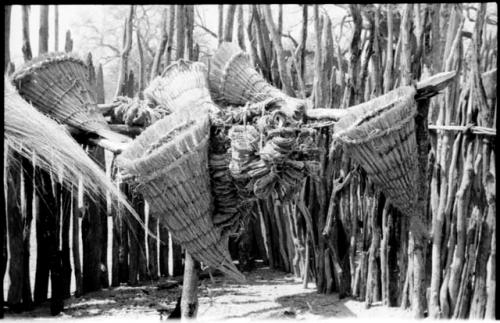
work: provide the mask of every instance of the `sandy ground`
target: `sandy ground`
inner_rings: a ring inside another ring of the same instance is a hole
[[[307,289],[303,288],[300,280],[290,275],[264,267],[246,274],[248,282],[244,284],[237,284],[221,276],[214,277],[214,284],[209,278],[200,282],[198,320],[207,321],[235,320],[239,321],[289,319],[315,321],[319,319],[362,318],[370,322],[374,319],[386,321],[398,321],[411,319],[411,313],[397,308],[390,308],[377,304],[366,310],[364,303],[348,298],[340,300],[337,294],[323,295],[316,293],[314,284],[310,283]],[[30,312],[19,314],[6,313],[6,319],[53,321],[79,321],[83,320],[102,321],[148,321],[165,319],[168,314],[160,316],[159,308],[165,309],[167,313],[174,309],[177,298],[181,292],[181,285],[168,289],[159,289],[158,285],[165,285],[169,280],[163,279],[153,283],[136,287],[122,286],[84,295],[83,297],[66,300],[64,313],[54,317],[50,317],[48,304]]]

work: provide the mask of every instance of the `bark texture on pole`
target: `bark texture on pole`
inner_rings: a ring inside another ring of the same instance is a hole
[[[49,26],[49,6],[47,5],[42,5],[40,8],[39,41],[39,55],[43,54],[48,52]]]
[[[183,282],[181,304],[181,319],[195,319],[197,315],[198,309],[198,278],[199,262],[193,259],[187,251],[185,254],[185,260]]]
[[[262,5],[261,7],[267,27],[271,35],[273,40],[273,44],[275,49],[278,63],[278,67],[281,81],[285,93],[291,96],[295,96],[294,91],[291,84],[291,78],[286,67],[283,49],[281,42],[281,36],[278,31],[274,23],[269,5]]]
[[[162,26],[159,45],[154,57],[151,69],[150,80],[151,82],[160,72],[161,74],[160,67],[160,62],[166,47],[169,40],[169,35],[167,31],[167,22],[168,12],[167,8],[163,8],[161,25]],[[137,32],[137,38],[138,46],[140,46],[140,39],[138,30]],[[142,89],[140,86],[140,90],[142,93]],[[142,54],[142,45],[141,50],[141,56]]]
[[[5,23],[4,36],[4,71],[6,70],[8,65],[10,61],[10,35],[11,13],[11,6],[9,5],[5,5],[4,8],[4,25]]]
[[[234,18],[237,5],[231,5],[230,4],[227,10],[227,13],[225,21],[224,32],[224,41],[229,42],[233,41],[232,40],[234,22]]]
[[[55,40],[54,51],[56,51],[56,53],[59,49],[59,7],[58,5],[54,5],[54,16],[55,14],[54,21],[54,30]]]
[[[134,15],[135,9],[134,5],[131,5],[128,16],[125,21],[123,43],[120,60],[120,67],[118,80],[117,84],[117,88],[115,92],[115,97],[126,94],[125,93],[127,85],[128,65],[128,60],[130,52],[132,47],[133,33],[133,25],[132,23]]]
[[[176,8],[176,41],[175,39],[176,47],[176,59],[184,59],[185,43],[185,20],[184,5],[177,5]]]
[[[22,50],[25,63],[26,62],[32,59],[32,53],[30,41],[29,30],[30,32],[29,21],[29,15],[30,7],[27,5],[23,5],[22,8],[22,21],[23,25],[22,27],[23,41]]]

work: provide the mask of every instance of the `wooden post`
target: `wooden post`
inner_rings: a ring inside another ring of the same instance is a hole
[[[199,262],[193,259],[187,251],[185,254],[185,265],[184,274],[181,303],[181,319],[195,319],[197,315],[198,307],[198,298],[197,294],[198,290],[198,278]]]
[[[72,210],[71,206],[72,200],[72,190],[62,186],[61,198],[62,204],[62,211],[61,215],[62,219],[61,234],[61,258],[62,266],[61,281],[62,297],[65,299],[71,297],[71,273],[70,246],[69,242],[70,236],[70,225],[72,214]]]
[[[170,5],[168,11],[169,9],[168,30],[168,37],[167,47],[165,53],[165,67],[166,67],[170,64],[171,60],[172,45],[174,42],[175,19],[175,5]]]
[[[120,64],[119,76],[117,84],[117,88],[115,92],[115,97],[123,95],[124,91],[127,86],[128,64],[128,58],[131,50],[132,44],[132,38],[133,34],[132,31],[133,27],[132,22],[134,16],[135,6],[131,4],[128,16],[125,21],[123,43],[120,60]]]
[[[285,93],[291,96],[295,96],[293,88],[292,89],[291,78],[289,72],[285,65],[285,59],[281,42],[281,36],[278,31],[274,23],[269,5],[263,5],[261,6],[267,27],[272,37],[273,41],[273,45],[276,51],[279,73],[280,77]]]
[[[156,52],[154,57],[151,69],[150,80],[151,82],[160,72],[161,74],[160,67],[160,62],[168,42],[171,35],[167,33],[167,8],[164,8],[162,13],[161,30],[160,41]],[[137,30],[137,41],[139,47],[140,41],[139,32]],[[142,45],[141,47],[141,53],[142,51]],[[140,91],[142,90],[140,87]]]
[[[72,51],[73,49],[73,41],[71,37],[71,33],[70,30],[67,30],[65,40],[65,52],[68,53]]]
[[[224,5],[220,4],[218,6],[218,32],[217,36],[219,45],[223,42],[223,21],[224,21],[223,17],[224,9],[223,11],[223,6]]]
[[[54,26],[55,42],[54,51],[57,52],[58,52],[59,48],[59,7],[58,5],[54,5],[54,16],[55,14],[54,21]]]
[[[30,43],[29,30],[30,32],[29,23],[29,13],[30,7],[27,5],[23,5],[22,8],[22,16],[23,28],[22,26],[23,41],[22,50],[25,63],[26,62],[32,59],[32,52]]]
[[[8,64],[10,61],[10,35],[11,13],[11,6],[9,5],[5,5],[4,8],[4,17],[5,21],[4,22],[5,26],[4,35],[4,72],[7,68]]]
[[[243,51],[245,51],[246,50],[244,34],[244,26],[245,26],[244,22],[243,9],[243,5],[239,4],[237,10],[237,36],[238,44]]]
[[[187,59],[192,61],[194,52],[193,53],[194,48],[193,43],[194,19],[194,5],[186,5],[185,8],[185,36],[186,38],[185,43],[186,47]]]
[[[102,244],[103,234],[107,240],[107,234],[102,226],[103,217],[106,217],[106,206],[103,200],[99,199],[94,201],[86,194],[83,199],[86,206],[86,211],[83,216],[82,221],[83,262],[83,293],[99,290],[101,287],[101,281],[108,278],[102,276],[108,273],[100,268],[106,268],[105,264],[101,263],[102,257],[102,253],[107,251],[102,250]],[[102,147],[91,146],[87,148],[89,156],[99,164],[104,165],[104,151]]]
[[[49,6],[47,5],[41,5],[40,8],[39,41],[39,55],[49,52],[48,51],[49,28],[49,21],[48,17],[49,13]]]
[[[175,39],[176,47],[176,59],[184,59],[185,41],[185,20],[184,5],[177,5],[176,8],[176,41]]]
[[[224,38],[223,38],[225,42],[231,42],[232,40],[234,22],[234,18],[237,5],[231,4],[228,8],[225,20],[224,33]]]
[[[75,282],[75,297],[79,297],[83,293],[82,278],[82,273],[80,255],[80,219],[82,216],[83,210],[83,205],[80,205],[80,189],[81,179],[79,179],[78,185],[74,185],[72,191],[72,241],[73,259]]]
[[[129,246],[129,255],[128,278],[128,285],[134,286],[138,284],[138,275],[139,267],[141,263],[139,259],[140,259],[141,246],[145,245],[144,244],[144,234],[141,235],[143,229],[137,221],[133,220],[130,224],[129,236],[128,240],[130,245]],[[144,201],[141,196],[133,192],[127,196],[132,203],[134,208],[141,218],[144,219]]]
[[[9,271],[10,285],[8,290],[7,301],[8,305],[13,311],[18,312],[22,311],[23,275],[23,223],[21,205],[21,174],[19,165],[13,165],[8,168],[8,174],[6,174],[8,183],[7,198],[7,215],[8,233]],[[20,156],[16,154],[12,157],[18,159]]]
[[[169,266],[168,262],[169,256],[169,246],[168,231],[160,222],[159,224],[159,230],[158,228],[160,241],[159,254],[160,263],[159,264],[161,277],[165,277],[169,276]]]
[[[148,268],[149,276],[151,280],[158,280],[158,266],[157,253],[158,251],[156,238],[148,234]],[[157,229],[158,225],[158,220],[151,212],[147,212],[148,222],[148,229],[153,235],[157,237],[158,235]]]
[[[33,180],[34,172],[32,160],[27,159],[23,157],[22,159],[22,168],[21,179],[23,184],[21,188],[23,192],[21,204],[22,208],[23,218],[23,280],[22,286],[23,290],[23,307],[25,310],[29,310],[33,307],[30,278],[30,246],[31,226],[33,215],[33,194],[34,190],[33,185]]]

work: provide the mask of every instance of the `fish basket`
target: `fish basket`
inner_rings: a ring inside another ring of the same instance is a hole
[[[180,110],[162,119],[148,128],[132,142],[128,149],[119,156],[117,162],[123,177],[135,180],[138,189],[150,204],[150,210],[170,231],[174,240],[183,246],[196,259],[223,272],[238,281],[245,281],[244,277],[232,263],[226,242],[222,238],[219,231],[214,225],[211,217],[212,207],[208,161],[209,130],[210,125],[208,111],[200,106],[195,108]]]
[[[211,113],[217,113],[219,109],[214,105],[208,88],[207,73],[207,69],[204,63],[187,61],[181,59],[166,67],[160,76],[156,77],[144,91],[144,95],[150,100],[173,113],[178,109],[185,106],[202,105],[206,105]]]
[[[417,173],[417,149],[414,118],[416,113],[416,103],[414,96],[416,92],[413,87],[403,87],[383,97],[372,100],[355,109],[362,115],[357,117],[354,122],[344,120],[344,129],[334,134],[334,140],[340,141],[353,159],[362,166],[374,183],[378,185],[387,197],[391,200],[392,204],[403,212],[411,211],[416,194],[415,186]],[[351,121],[354,116],[349,116]]]
[[[126,136],[121,135],[110,130],[104,117],[97,109],[96,96],[93,88],[89,82],[89,72],[88,67],[83,60],[72,54],[64,53],[51,53],[36,58],[28,62],[12,75],[11,79],[21,96],[33,105],[43,113],[62,123],[66,124],[84,131],[95,133],[114,141],[125,142],[131,140]]]
[[[251,62],[248,54],[241,50],[237,44],[224,42],[220,45],[213,58],[210,63],[209,80],[210,92],[215,102],[221,102],[225,105],[244,105],[249,102],[254,103],[260,102],[270,98],[280,98],[284,100],[286,104],[281,108],[287,115],[297,120],[302,119],[306,105],[305,101],[291,97],[270,84],[256,71]]]

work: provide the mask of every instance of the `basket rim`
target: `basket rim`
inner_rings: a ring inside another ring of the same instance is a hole
[[[26,62],[10,76],[12,82],[20,81],[35,71],[43,68],[49,65],[63,61],[69,61],[80,64],[87,69],[88,67],[84,60],[77,54],[73,52],[68,53],[64,52],[50,52],[38,56]]]
[[[334,135],[334,139],[338,139],[344,143],[349,144],[355,144],[367,142],[389,134],[399,130],[405,126],[409,122],[411,122],[417,113],[416,104],[414,97],[416,90],[412,87],[407,87],[405,90],[409,92],[402,98],[398,98],[397,96],[391,96],[388,102],[361,115],[349,126]],[[382,116],[375,116],[381,112],[385,114],[389,113],[394,114],[399,110],[408,110],[409,114],[405,117],[398,120],[394,126],[367,136],[362,138],[350,138],[352,132],[359,129],[359,127],[369,127],[373,123],[377,123]],[[413,88],[413,92],[408,90]],[[368,120],[374,117],[376,117],[372,120]]]

